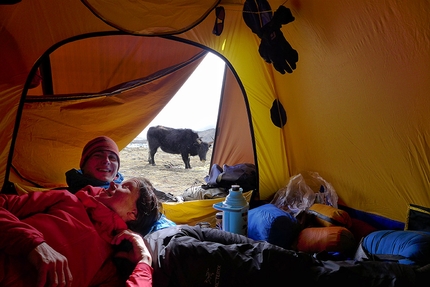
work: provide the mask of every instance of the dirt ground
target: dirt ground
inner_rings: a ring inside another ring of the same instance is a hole
[[[209,174],[210,166],[210,161],[212,153],[212,148],[207,152],[206,162],[201,162],[198,156],[192,156],[190,162],[192,169],[186,169],[180,154],[169,154],[159,150],[155,155],[155,166],[148,164],[148,148],[144,146],[136,146],[130,145],[120,151],[121,164],[120,171],[126,179],[133,177],[145,177],[151,181],[155,188],[161,191],[172,194],[176,196],[181,195],[187,188],[198,185],[206,184],[204,177]]]

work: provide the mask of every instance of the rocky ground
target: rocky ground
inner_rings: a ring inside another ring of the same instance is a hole
[[[169,154],[162,151],[158,150],[155,156],[155,166],[148,164],[148,149],[146,145],[141,145],[131,144],[120,151],[121,164],[120,171],[126,179],[133,177],[145,177],[150,180],[156,189],[175,195],[181,195],[188,188],[192,186],[206,184],[204,180],[205,176],[209,173],[210,167],[210,161],[212,153],[212,148],[210,148],[207,154],[206,162],[201,162],[198,156],[192,156],[190,162],[192,169],[186,169],[180,154]]]

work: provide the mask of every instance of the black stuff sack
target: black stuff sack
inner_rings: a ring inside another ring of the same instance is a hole
[[[219,187],[229,189],[233,185],[238,185],[242,188],[244,192],[257,189],[257,176],[256,165],[249,163],[239,163],[241,164],[231,165],[231,166],[224,164],[222,169],[218,164],[212,165],[210,172],[205,178],[208,187]]]

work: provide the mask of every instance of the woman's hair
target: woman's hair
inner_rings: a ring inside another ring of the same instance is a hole
[[[148,233],[154,224],[161,216],[160,209],[161,208],[160,203],[154,192],[154,187],[148,179],[144,178],[138,178],[139,182],[139,190],[140,192],[139,197],[136,202],[137,211],[137,215],[135,220],[129,221],[127,223],[128,228],[144,236]]]

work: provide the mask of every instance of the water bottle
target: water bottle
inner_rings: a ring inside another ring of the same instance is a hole
[[[217,203],[213,205],[214,208],[223,212],[222,217],[222,229],[226,231],[238,234],[247,236],[247,226],[249,205],[246,199],[243,195],[243,189],[238,185],[232,185],[232,186],[224,202]]]

